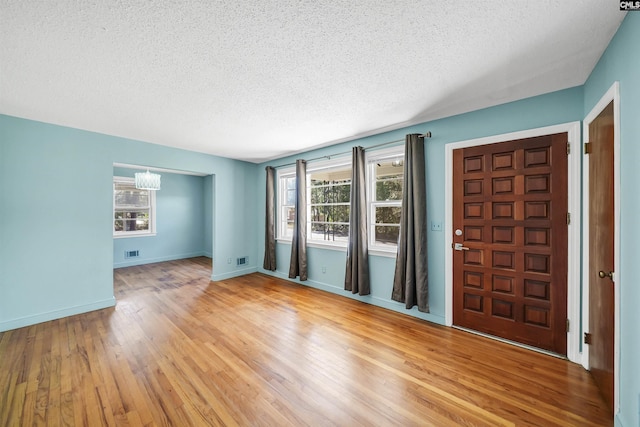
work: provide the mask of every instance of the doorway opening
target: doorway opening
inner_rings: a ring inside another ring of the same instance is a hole
[[[213,270],[214,175],[196,172],[119,163],[113,163],[114,182],[119,179],[133,181],[134,173],[148,170],[161,175],[161,188],[153,194],[154,202],[151,206],[153,213],[141,210],[144,206],[138,204],[140,197],[124,197],[126,208],[123,212],[113,212],[113,229],[118,231],[118,224],[122,229],[122,222],[146,221],[153,220],[153,233],[123,234],[115,232],[112,240],[113,254],[113,268],[125,267],[187,258],[204,257],[209,258]],[[133,216],[135,220],[123,219],[123,215]],[[116,190],[114,183],[114,207]],[[126,192],[126,186],[118,189]],[[151,224],[142,224],[143,228]]]

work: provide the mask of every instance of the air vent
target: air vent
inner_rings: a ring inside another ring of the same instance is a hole
[[[248,257],[246,256],[238,258],[237,259],[237,266],[243,266],[247,264],[248,262]]]
[[[139,257],[139,250],[132,250],[130,251],[125,251],[125,258]]]

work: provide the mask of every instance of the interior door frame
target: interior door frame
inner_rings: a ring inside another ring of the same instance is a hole
[[[580,233],[580,211],[581,207],[580,192],[580,166],[581,156],[580,121],[567,123],[463,141],[449,143],[445,144],[445,222],[444,226],[445,238],[445,326],[453,326],[453,252],[451,248],[453,240],[453,151],[457,149],[560,133],[567,133],[570,146],[570,153],[568,157],[567,174],[568,209],[571,214],[571,221],[568,227],[567,258],[567,315],[570,325],[567,335],[567,359],[577,363],[581,363],[580,344],[580,274],[581,270],[580,259],[581,246]]]
[[[620,342],[620,290],[622,285],[620,270],[620,147],[620,97],[619,82],[615,81],[612,85],[583,120],[583,137],[585,142],[589,142],[589,126],[606,107],[613,101],[614,119],[614,224],[614,337],[614,414],[619,413],[619,385],[620,381],[619,374]],[[589,156],[583,153],[583,171],[582,175],[584,192],[583,197],[583,241],[589,243]],[[589,248],[585,247],[582,254],[583,262],[582,276],[584,280],[582,305],[583,319],[583,328],[585,332],[589,332]],[[582,364],[588,371],[589,367],[589,351],[582,351]]]

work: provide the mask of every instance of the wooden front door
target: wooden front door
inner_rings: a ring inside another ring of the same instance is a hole
[[[589,243],[589,342],[589,362],[590,370],[608,406],[613,410],[614,380],[614,273],[614,139],[613,103],[610,103],[589,125]]]
[[[567,350],[567,199],[567,134],[563,133],[453,150],[453,243],[453,293],[454,297],[453,324],[459,326],[564,355]]]

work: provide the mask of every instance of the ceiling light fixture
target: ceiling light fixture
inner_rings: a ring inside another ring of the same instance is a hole
[[[135,173],[135,187],[138,189],[151,190],[155,191],[160,190],[161,186],[161,178],[160,174],[150,173],[148,169],[145,173]]]

